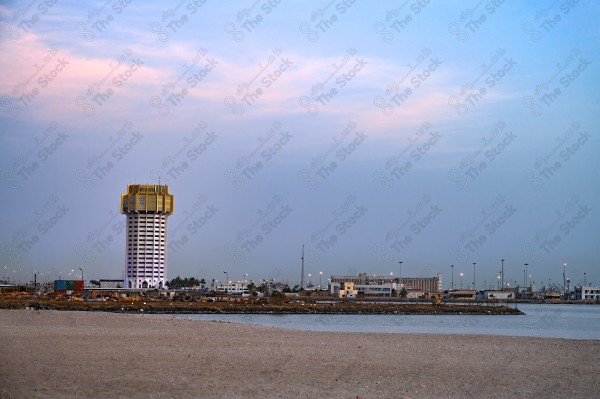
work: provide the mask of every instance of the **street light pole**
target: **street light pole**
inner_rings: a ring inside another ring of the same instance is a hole
[[[502,290],[504,290],[504,259],[501,259],[502,264],[501,269],[501,276]]]
[[[228,295],[229,292],[229,283],[228,272],[226,271],[224,271],[224,273],[226,276],[226,291]]]
[[[323,289],[322,288],[322,278],[323,272],[321,271],[319,272],[320,276],[319,285],[319,290]]]
[[[564,262],[563,267],[563,295],[566,296],[566,268],[567,264],[568,263]]]
[[[403,261],[399,261],[399,277],[398,275],[399,282],[400,288],[402,284],[402,282],[401,284],[402,272],[402,267]]]
[[[476,264],[477,263],[473,262],[473,289],[476,290],[476,274],[475,274],[476,272],[475,268]]]
[[[454,273],[453,268],[454,270],[454,265],[451,265],[452,275],[451,286],[451,290],[454,290]]]
[[[463,288],[463,277],[464,273],[462,272],[460,273],[461,281],[461,291]]]
[[[83,269],[80,267],[79,269],[81,272],[81,278],[83,282],[84,280]],[[85,286],[85,282],[84,282],[84,286]]]

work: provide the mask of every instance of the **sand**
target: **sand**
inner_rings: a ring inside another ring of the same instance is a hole
[[[17,398],[315,398],[323,397],[354,398],[456,398],[480,397],[501,398],[549,397],[556,398],[600,398],[600,341],[468,335],[397,334],[307,332],[241,324],[181,319],[169,316],[83,312],[19,310],[0,310],[0,399]]]

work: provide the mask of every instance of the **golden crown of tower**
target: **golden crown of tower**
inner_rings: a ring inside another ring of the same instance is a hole
[[[133,185],[128,185],[128,189],[127,193],[121,195],[121,213],[127,214],[130,213],[152,213],[169,214],[173,213],[174,206],[173,195],[169,194],[167,185],[144,185],[137,184]]]

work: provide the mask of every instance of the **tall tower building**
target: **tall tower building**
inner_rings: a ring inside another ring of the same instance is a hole
[[[167,218],[173,213],[173,195],[169,194],[167,185],[139,185],[128,185],[127,193],[121,195],[121,212],[127,216],[127,221],[125,281],[125,288],[163,288],[167,282]]]

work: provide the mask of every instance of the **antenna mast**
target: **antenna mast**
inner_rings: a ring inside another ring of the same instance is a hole
[[[301,277],[300,288],[303,289],[305,288],[304,275],[304,245],[302,245],[302,249],[301,266]]]

